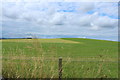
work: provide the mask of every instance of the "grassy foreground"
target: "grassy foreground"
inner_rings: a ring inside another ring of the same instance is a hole
[[[3,55],[2,62],[3,60],[2,65],[3,66],[2,71],[3,77],[10,78],[58,78],[58,58],[61,57],[63,58],[63,73],[62,77],[65,78],[99,78],[103,77],[112,78],[117,78],[118,76],[118,42],[108,41],[101,40],[73,38],[64,38],[62,39],[10,39],[2,40],[2,57]]]

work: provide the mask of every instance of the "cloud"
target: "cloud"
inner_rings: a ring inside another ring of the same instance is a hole
[[[100,17],[94,20],[96,21],[93,21],[93,24],[103,28],[112,28],[117,27],[117,23],[118,21],[105,16],[104,17]]]
[[[95,7],[95,3],[93,2],[88,2],[84,3],[86,2],[80,2],[82,3],[78,4],[78,10],[81,12],[87,12],[93,10]]]
[[[79,27],[88,27],[94,30],[98,30],[104,28],[113,28],[117,27],[118,21],[117,19],[113,19],[107,16],[99,16],[98,12],[95,12],[97,13],[85,15],[81,16],[80,15],[74,16],[75,15],[71,16],[72,18],[67,19],[69,20],[69,24],[71,25],[75,25]]]
[[[91,29],[98,30],[96,29],[103,28],[112,28],[116,26],[117,22],[118,21],[109,17],[110,16],[110,11],[112,12],[111,16],[112,15],[113,15],[117,16],[114,14],[118,11],[115,10],[115,12],[110,10],[116,9],[115,3],[114,5],[110,3],[95,3],[89,2],[91,3],[85,2],[87,3],[81,2],[83,3],[52,3],[52,6],[51,4],[46,2],[42,0],[40,3],[22,3],[24,2],[16,3],[4,3],[3,8],[3,16],[8,18],[11,19],[26,20],[26,21],[35,23],[39,25],[77,25],[79,27],[91,27]],[[62,10],[66,10],[70,8],[70,7],[74,9],[75,11],[71,12],[73,13],[67,12],[58,12],[56,11]],[[88,14],[86,13],[90,11],[94,11],[93,14]],[[103,14],[101,13],[106,14],[106,16],[102,16],[98,14]],[[111,8],[111,9],[108,9],[108,6],[110,6]],[[107,7],[105,7],[105,4],[107,5]]]
[[[92,23],[89,25],[93,26],[90,28],[93,30],[99,30],[101,28],[99,26]]]
[[[65,15],[61,13],[57,13],[59,12],[55,13],[50,21],[51,24],[59,25],[63,25],[65,21]]]
[[[118,20],[117,18],[116,20],[117,12],[117,7],[115,3],[103,3],[85,2],[78,2],[80,3],[72,2],[46,2],[46,0],[42,0],[41,2],[37,3],[34,2],[34,3],[21,2],[17,3],[3,3],[3,26],[5,31],[8,32],[12,30],[12,28],[15,28],[16,30],[14,33],[19,32],[19,33],[24,32],[22,33],[31,32],[43,34],[71,34],[82,35],[80,34],[89,35],[98,35],[106,33],[105,29],[106,30],[107,30],[114,33],[115,30],[117,26]],[[20,30],[17,30],[18,28]],[[108,35],[107,33],[106,35]],[[113,35],[112,33],[111,35]],[[113,31],[110,31],[111,30]],[[100,31],[102,32],[99,32]]]
[[[106,2],[108,3],[98,2],[100,3],[96,3],[95,6],[99,7],[95,9],[97,10],[95,11],[99,12],[99,14],[111,17],[116,18],[118,17],[118,3],[116,2]]]

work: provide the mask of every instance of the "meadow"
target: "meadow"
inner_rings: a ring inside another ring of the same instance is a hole
[[[73,38],[63,38],[59,39],[7,39],[1,40],[2,44],[2,73],[3,77],[8,78],[54,78],[58,78],[58,61],[59,57],[62,57],[63,61],[62,66],[63,64],[62,78],[118,78],[118,42],[113,41],[97,40],[93,39]]]

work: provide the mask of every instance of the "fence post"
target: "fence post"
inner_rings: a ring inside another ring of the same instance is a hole
[[[58,65],[59,69],[59,80],[63,80],[61,79],[62,77],[62,57],[60,57],[59,60],[59,67]]]

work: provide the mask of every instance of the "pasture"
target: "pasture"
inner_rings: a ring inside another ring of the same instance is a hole
[[[92,39],[72,38],[63,38],[59,39],[9,39],[1,40],[0,42],[2,42],[2,67],[3,65],[2,71],[3,77],[10,78],[58,78],[58,61],[59,57],[62,57],[63,61],[63,65],[62,78],[117,78],[118,76],[118,42],[112,41],[98,40]]]

